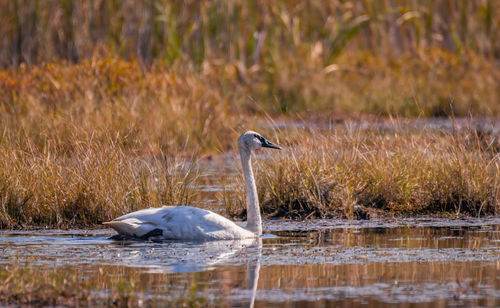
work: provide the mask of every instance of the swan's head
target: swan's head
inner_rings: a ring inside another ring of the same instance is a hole
[[[263,147],[275,149],[281,149],[281,147],[272,143],[258,133],[257,133],[253,131],[247,131],[239,137],[238,141],[238,145],[240,149],[242,148],[252,151],[250,150],[255,150],[260,148]]]

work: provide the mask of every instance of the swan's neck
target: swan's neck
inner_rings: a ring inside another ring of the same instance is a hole
[[[246,195],[247,217],[247,229],[252,232],[253,232],[259,237],[262,233],[262,224],[257,193],[257,190],[253,173],[251,165],[251,159],[249,150],[245,148],[240,148],[240,155],[242,163],[246,186]]]

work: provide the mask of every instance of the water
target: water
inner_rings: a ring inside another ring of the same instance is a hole
[[[0,233],[0,263],[3,267],[14,264],[19,266],[76,279],[92,291],[95,303],[105,303],[124,280],[131,284],[127,292],[134,293],[133,306],[193,305],[225,307],[254,305],[258,307],[280,306],[287,307],[364,306],[376,307],[395,306],[411,307],[444,306],[500,306],[500,218],[459,220],[431,219],[412,219],[392,221],[363,221],[323,220],[303,222],[281,221],[265,221],[264,228],[266,234],[261,241],[179,242],[117,242],[107,238],[114,233],[108,230],[19,232],[7,231]]]

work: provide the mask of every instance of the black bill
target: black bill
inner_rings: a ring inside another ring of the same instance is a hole
[[[279,146],[272,143],[266,139],[262,137],[262,139],[260,139],[261,143],[262,143],[262,147],[271,148],[280,150],[283,149]]]

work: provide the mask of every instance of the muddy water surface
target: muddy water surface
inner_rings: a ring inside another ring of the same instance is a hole
[[[108,299],[117,289],[124,288],[135,294],[134,300],[136,305],[155,306],[190,304],[206,306],[247,306],[253,304],[257,307],[281,306],[286,307],[363,306],[381,307],[386,306],[500,306],[500,218],[453,220],[430,219],[387,221],[367,221],[322,220],[305,222],[266,221],[264,227],[266,234],[261,241],[179,242],[121,242],[108,239],[114,233],[108,230],[76,231],[0,232],[0,266],[19,265],[77,280],[91,289],[98,303],[109,304]]]

